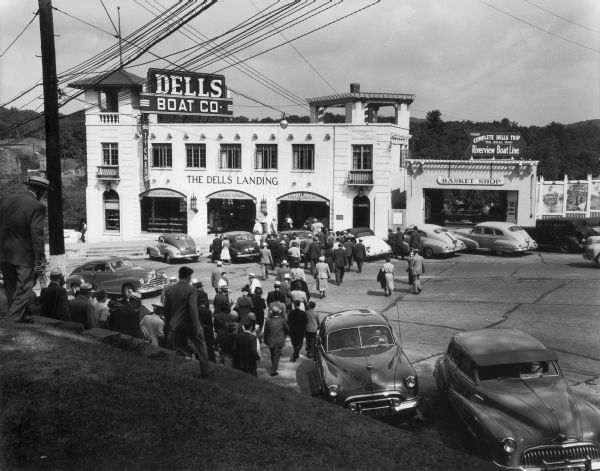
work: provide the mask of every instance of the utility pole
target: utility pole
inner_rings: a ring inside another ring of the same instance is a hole
[[[59,115],[58,110],[58,91],[52,8],[51,0],[38,0],[39,8],[40,30],[43,77],[45,128],[47,168],[47,177],[53,190],[48,192],[48,221],[50,256],[50,268],[60,268],[64,274],[66,270],[62,202],[62,188],[60,150]]]

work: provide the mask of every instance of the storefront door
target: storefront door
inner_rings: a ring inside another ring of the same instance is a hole
[[[314,219],[320,220],[325,228],[330,227],[330,212],[329,201],[325,198],[314,193],[304,192],[296,192],[281,196],[277,201],[278,207],[278,212],[277,217],[280,225],[279,229],[283,228],[284,221],[288,218],[292,219],[293,228],[310,228]]]
[[[208,233],[214,233],[238,230],[252,232],[256,217],[257,212],[256,207],[256,200],[249,194],[235,190],[225,190],[208,195],[207,208],[207,215]]]
[[[167,233],[178,232],[187,233],[187,199],[185,195],[170,189],[161,189],[159,188],[146,191],[140,195],[141,215],[141,227],[142,231],[151,232]]]

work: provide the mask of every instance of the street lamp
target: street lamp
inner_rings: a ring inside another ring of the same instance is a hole
[[[196,213],[198,212],[197,203],[197,198],[194,193],[190,199],[190,209]]]

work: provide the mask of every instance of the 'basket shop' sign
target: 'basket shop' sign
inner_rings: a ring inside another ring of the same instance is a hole
[[[146,113],[215,116],[231,116],[233,112],[233,103],[229,96],[226,86],[224,75],[202,74],[156,69],[148,69],[148,79],[149,93],[140,94],[140,110]]]

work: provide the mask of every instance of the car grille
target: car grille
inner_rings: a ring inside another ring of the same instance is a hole
[[[387,393],[373,394],[365,394],[357,396],[351,396],[346,399],[345,403],[345,407],[350,407],[351,404],[355,404],[357,412],[365,412],[383,409],[390,409],[392,405],[391,401],[394,397],[404,402],[404,398],[397,392],[391,391]]]
[[[544,467],[544,462],[549,463],[566,462],[566,460],[576,460],[585,461],[588,457],[592,460],[600,460],[600,449],[595,444],[589,443],[574,443],[572,444],[556,445],[535,447],[526,450],[521,454],[520,465],[526,468],[533,467]]]
[[[168,280],[162,277],[157,277],[151,279],[146,283],[140,286],[139,291],[141,293],[145,293],[157,291],[163,289],[166,284]]]

